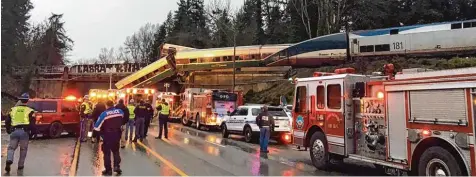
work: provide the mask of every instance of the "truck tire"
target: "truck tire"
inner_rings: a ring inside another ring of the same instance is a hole
[[[201,127],[200,122],[200,118],[198,114],[196,116],[196,129],[199,130],[200,130]]]
[[[181,120],[183,125],[185,126],[189,126],[190,125],[190,121],[186,118],[186,115],[182,116]]]
[[[451,176],[463,176],[464,174],[458,162],[454,156],[444,148],[437,146],[428,148],[424,152],[419,159],[418,168],[414,170],[418,170],[418,176],[436,176],[440,175]]]
[[[225,124],[223,125],[222,126],[222,137],[224,138],[228,138],[229,137],[229,133]]]
[[[325,136],[322,132],[318,131],[313,134],[311,138],[310,145],[310,156],[313,164],[316,168],[321,169],[326,169],[329,165],[330,164],[329,155],[326,137]]]
[[[50,125],[49,130],[49,134],[48,134],[50,138],[56,138],[60,137],[63,131],[63,125],[59,122],[54,122]]]

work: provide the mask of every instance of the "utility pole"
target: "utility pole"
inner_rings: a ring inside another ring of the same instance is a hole
[[[166,90],[166,94],[168,91],[168,87],[170,87],[170,84],[169,83],[165,83],[164,86]]]
[[[110,73],[109,82],[109,87],[110,85],[109,89],[112,89],[112,72]]]
[[[233,39],[234,43],[233,59],[233,76],[232,91],[234,94],[235,90],[235,78],[236,70],[235,66],[236,52],[236,34],[235,30],[233,30],[234,40]]]

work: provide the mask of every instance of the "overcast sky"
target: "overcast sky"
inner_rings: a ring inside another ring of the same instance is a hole
[[[177,10],[177,0],[31,0],[35,8],[31,12],[30,23],[37,23],[41,22],[48,18],[52,13],[63,14],[63,20],[65,23],[65,27],[67,34],[74,42],[73,51],[70,52],[68,58],[74,60],[82,58],[93,58],[97,56],[101,48],[106,47],[112,47],[117,48],[122,45],[126,37],[131,35],[139,29],[143,25],[149,22],[155,24],[164,22],[168,12]],[[242,4],[243,0],[231,0],[232,7],[236,8]],[[206,5],[210,0],[205,0]]]

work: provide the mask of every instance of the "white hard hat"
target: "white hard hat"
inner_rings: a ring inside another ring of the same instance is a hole
[[[134,103],[135,102],[134,99],[132,99],[128,102],[130,103]]]

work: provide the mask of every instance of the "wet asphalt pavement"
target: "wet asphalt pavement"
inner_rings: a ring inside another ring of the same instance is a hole
[[[212,132],[185,127],[179,124],[169,124],[169,140],[158,140],[154,138],[158,133],[157,127],[152,125],[149,131],[149,136],[141,143],[126,143],[126,147],[120,151],[122,160],[121,165],[123,176],[229,176],[237,175],[244,176],[262,175],[267,176],[312,176],[345,175],[385,175],[376,172],[372,165],[346,161],[344,165],[337,165],[328,171],[320,171],[315,169],[309,158],[309,151],[299,151],[292,146],[282,145],[272,141],[269,148],[270,153],[266,155],[259,153],[259,145],[246,143],[241,136],[232,136],[228,139],[223,139],[220,132]],[[100,144],[87,142],[81,144],[78,159],[74,158],[74,152],[76,140],[72,136],[56,139],[43,139],[31,141],[23,175],[56,175],[67,176],[71,171],[78,176],[100,176],[103,169],[103,155],[100,149]],[[5,165],[6,151],[9,136],[2,130],[2,171]],[[19,154],[17,149],[16,158],[10,175],[17,175],[16,164]],[[77,162],[77,168],[72,168],[73,161]]]

